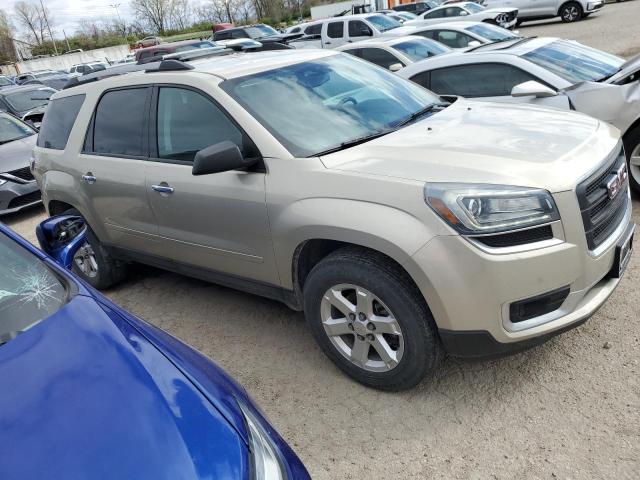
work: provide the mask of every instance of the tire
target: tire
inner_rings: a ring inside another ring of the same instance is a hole
[[[582,7],[579,3],[575,2],[567,2],[561,6],[559,11],[559,15],[563,23],[571,23],[577,21],[581,19],[583,15],[583,11]]]
[[[101,290],[109,288],[115,285],[124,279],[126,272],[125,264],[122,262],[113,258],[103,246],[87,223],[86,241],[86,245],[82,247],[74,257],[73,262],[72,271],[83,280],[96,289]],[[91,273],[87,273],[87,267],[83,270],[79,265],[88,261],[87,255],[92,255],[97,267],[94,272],[90,267]],[[83,216],[75,209],[69,209],[63,214]]]
[[[629,182],[632,190],[635,195],[640,195],[640,125],[638,125],[632,130],[631,130],[624,136],[623,140],[629,172]],[[633,165],[631,159],[633,156],[636,160]]]
[[[433,318],[421,294],[405,272],[396,264],[383,255],[355,247],[345,247],[334,252],[317,264],[308,275],[303,290],[305,316],[315,339],[325,354],[345,373],[362,384],[382,390],[397,391],[412,388],[437,366],[444,354]],[[365,362],[356,363],[351,359],[364,349],[366,353],[360,356]],[[339,334],[329,335],[326,329],[340,327]],[[332,297],[334,302],[329,301],[332,292],[339,292],[345,295]],[[355,297],[364,299],[357,309]],[[346,311],[355,313],[349,321]],[[390,356],[377,354],[381,351],[390,352]],[[340,303],[342,310],[334,307],[332,303]],[[376,319],[373,327],[366,321]],[[373,315],[360,316],[365,310]],[[388,364],[383,358],[393,358]],[[382,330],[396,332],[389,335]],[[370,304],[367,299],[373,299]]]

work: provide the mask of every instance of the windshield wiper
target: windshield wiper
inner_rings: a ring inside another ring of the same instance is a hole
[[[427,114],[436,112],[447,107],[450,103],[432,103],[413,113],[395,125],[395,129],[405,126],[410,123]]]
[[[322,156],[349,148],[366,142],[385,135],[394,131],[395,128],[378,131],[371,134],[358,137],[348,141],[343,142],[339,145],[320,152],[316,153],[310,156]]]

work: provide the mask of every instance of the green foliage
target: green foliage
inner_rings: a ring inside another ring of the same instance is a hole
[[[69,50],[81,49],[85,51],[125,44],[133,44],[138,39],[132,35],[124,37],[113,34],[103,34],[96,37],[83,36],[79,35],[78,36],[68,37]],[[53,55],[55,52],[52,41],[48,41],[32,49],[33,56],[40,55]],[[59,54],[63,53],[67,51],[67,43],[63,40],[57,39],[56,44]]]

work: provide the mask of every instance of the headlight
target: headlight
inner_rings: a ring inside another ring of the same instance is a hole
[[[559,214],[552,196],[546,190],[522,187],[482,184],[428,183],[425,187],[425,199],[428,205],[444,220],[459,232],[466,235],[491,234],[520,229],[559,220]]]
[[[238,404],[244,415],[249,433],[249,447],[252,465],[252,478],[256,480],[285,480],[287,476],[276,447],[272,443],[268,434],[263,427],[261,423],[245,405],[239,400]]]

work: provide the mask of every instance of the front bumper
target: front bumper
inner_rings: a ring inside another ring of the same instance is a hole
[[[405,266],[416,282],[424,295],[435,319],[444,345],[450,354],[467,357],[490,357],[518,351],[543,342],[555,335],[581,324],[599,309],[618,285],[619,279],[608,276],[614,264],[617,243],[629,233],[631,214],[631,201],[629,196],[625,215],[618,228],[596,254],[588,249],[582,218],[575,213],[580,211],[575,191],[553,194],[562,219],[561,241],[548,243],[536,249],[499,254],[485,251],[465,238],[456,235],[435,237],[418,251]],[[567,287],[571,288],[568,295],[557,310],[517,323],[511,323],[509,306],[513,303]]]
[[[26,183],[20,183],[8,181],[0,186],[0,215],[13,213],[38,204],[42,203],[40,192],[37,183],[33,181]]]

